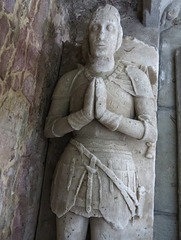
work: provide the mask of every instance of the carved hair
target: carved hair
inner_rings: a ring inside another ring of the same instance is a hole
[[[86,60],[89,58],[90,54],[89,36],[89,31],[91,23],[96,19],[100,18],[100,15],[105,16],[103,15],[107,16],[111,13],[115,18],[117,20],[118,32],[117,42],[116,47],[116,51],[119,49],[122,43],[123,32],[121,24],[121,20],[120,15],[118,11],[114,6],[107,4],[105,6],[101,6],[97,8],[97,10],[93,13],[88,26],[87,32],[85,35],[84,41],[82,47],[82,52],[84,60],[88,61]]]

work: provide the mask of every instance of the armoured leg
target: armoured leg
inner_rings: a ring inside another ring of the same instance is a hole
[[[87,231],[89,220],[89,219],[75,214],[70,212],[69,212],[59,219],[58,216],[56,220],[57,232],[57,240],[85,240],[86,238]]]
[[[121,240],[121,230],[116,230],[111,227],[103,218],[91,218],[90,220],[91,236],[91,240]]]

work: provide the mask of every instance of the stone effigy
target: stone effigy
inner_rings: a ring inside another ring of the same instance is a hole
[[[126,239],[122,237],[122,233],[131,221],[143,216],[143,212],[146,189],[140,183],[131,149],[133,144],[137,144],[138,140],[144,143],[147,149],[144,153],[149,160],[154,158],[155,143],[157,138],[156,121],[156,104],[150,77],[154,78],[154,72],[148,68],[123,58],[115,57],[122,43],[123,37],[122,28],[120,24],[120,16],[116,8],[110,5],[100,7],[93,13],[88,30],[88,36],[83,47],[83,54],[86,61],[86,65],[64,75],[58,82],[52,97],[52,102],[45,126],[45,135],[50,138],[63,136],[67,133],[73,132],[73,137],[64,151],[57,166],[52,186],[51,205],[52,211],[57,215],[57,239],[85,239],[89,222],[91,230],[91,239]]]

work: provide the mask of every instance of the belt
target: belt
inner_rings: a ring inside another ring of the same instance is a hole
[[[86,195],[86,210],[89,214],[91,210],[92,197],[93,177],[93,175],[97,172],[97,168],[95,167],[99,167],[112,181],[119,190],[123,197],[133,217],[135,214],[136,208],[139,204],[138,205],[138,200],[136,194],[128,187],[116,176],[114,172],[105,165],[92,153],[88,150],[85,146],[74,139],[71,139],[70,142],[72,145],[78,149],[81,155],[85,155],[88,159],[90,159],[90,165],[86,164],[83,160],[83,163],[86,169],[83,173],[83,175],[79,184],[78,188],[76,192],[78,191],[85,175],[86,171],[88,172],[87,190]]]

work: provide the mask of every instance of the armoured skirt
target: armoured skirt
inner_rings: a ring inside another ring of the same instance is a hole
[[[138,192],[139,190],[137,175],[131,152],[127,148],[125,142],[108,141],[104,142],[96,140],[95,142],[84,139],[80,141],[73,139],[70,142],[66,147],[57,165],[52,185],[51,200],[51,207],[53,212],[59,217],[61,217],[65,214],[70,211],[85,217],[102,217],[116,229],[124,229],[128,222],[138,214],[139,206]]]

